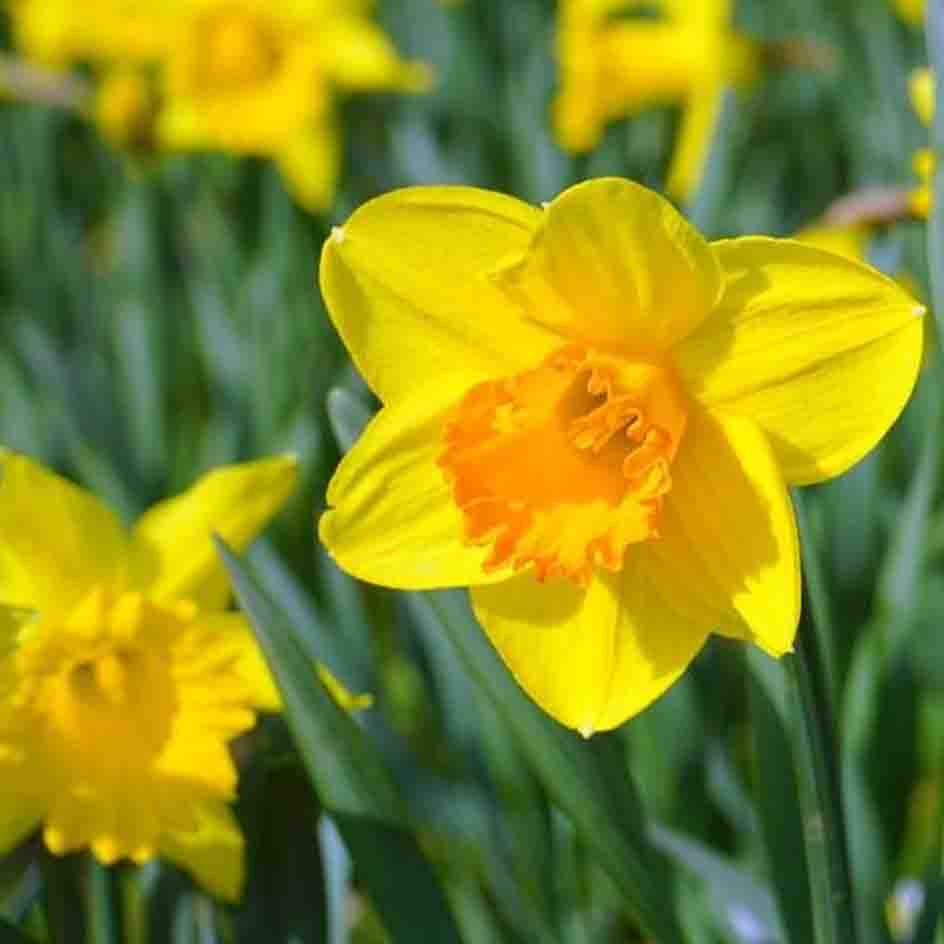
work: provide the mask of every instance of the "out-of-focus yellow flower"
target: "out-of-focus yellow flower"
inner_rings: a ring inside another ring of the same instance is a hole
[[[911,193],[911,208],[916,215],[927,218],[930,212],[932,200],[931,187],[936,165],[932,150],[927,147],[918,151],[913,158],[912,167],[922,183]],[[912,104],[919,118],[925,126],[930,127],[934,120],[935,98],[935,79],[930,69],[924,68],[915,71],[912,75],[909,85]]]
[[[81,62],[115,62],[123,64],[156,61],[172,47],[183,9],[179,0],[81,0],[10,0],[14,39],[17,47],[27,58],[49,65],[63,66]]]
[[[757,71],[758,54],[753,44],[730,29],[731,0],[663,0],[654,4],[643,4],[637,0],[561,0],[559,12],[558,53],[560,69],[560,91],[552,109],[556,136],[564,148],[577,153],[594,148],[607,122],[657,104],[681,104],[684,113],[666,187],[675,198],[688,200],[701,178],[726,86],[748,82]],[[632,15],[641,6],[657,6],[659,19]]]
[[[430,76],[426,66],[400,59],[387,37],[362,13],[363,3],[290,0],[278,4],[267,0],[189,0],[190,14],[166,65],[165,103],[157,125],[158,140],[162,147],[179,150],[216,149],[275,158],[299,201],[311,210],[324,210],[333,196],[339,163],[340,142],[334,119],[334,99],[336,91],[382,89],[418,91],[428,87]]]
[[[927,0],[894,0],[895,7],[900,17],[907,22],[917,26],[924,23],[926,10]]]
[[[244,841],[228,805],[235,795],[237,776],[227,743],[253,726],[257,710],[278,710],[279,698],[243,615],[227,611],[229,584],[212,546],[210,533],[217,532],[236,548],[245,546],[287,499],[296,482],[296,461],[283,457],[216,469],[183,494],[150,509],[129,532],[95,497],[23,456],[5,453],[0,484],[0,850],[7,850],[41,822],[48,849],[59,855],[88,846],[102,863],[163,856],[187,869],[213,893],[231,901],[241,893]]]
[[[645,707],[678,678],[712,632],[752,641],[776,657],[791,649],[800,611],[798,542],[787,486],[819,482],[841,473],[872,448],[899,414],[912,390],[921,357],[923,308],[896,283],[863,264],[793,241],[749,237],[708,244],[662,197],[625,180],[604,179],[577,185],[540,210],[505,196],[467,188],[419,188],[394,193],[367,203],[325,244],[320,284],[330,312],[356,364],[384,406],[335,472],[320,536],[340,566],[361,579],[406,590],[470,585],[476,616],[522,686],[552,716],[586,734],[613,727]]]

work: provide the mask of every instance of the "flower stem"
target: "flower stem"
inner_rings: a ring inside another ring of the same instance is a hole
[[[853,897],[832,714],[823,662],[812,625],[805,617],[800,626],[794,654],[786,658],[795,691],[795,703],[798,710],[793,734],[795,763],[804,825],[804,845],[806,850],[814,925],[817,944],[854,944],[857,940]]]

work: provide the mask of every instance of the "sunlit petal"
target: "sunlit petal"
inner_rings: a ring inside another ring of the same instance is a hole
[[[410,188],[379,197],[361,207],[325,244],[320,271],[321,288],[331,316],[354,361],[369,384],[384,401],[411,393],[418,383],[449,375],[458,366],[482,379],[514,372],[530,365],[559,342],[551,334],[523,316],[488,277],[500,263],[524,251],[541,217],[540,211],[511,198],[469,187]]]
[[[155,599],[168,600],[179,597],[192,599],[209,609],[223,609],[229,597],[228,580],[211,541],[215,533],[236,550],[246,547],[285,502],[295,487],[297,476],[297,462],[293,456],[281,456],[212,470],[183,494],[158,504],[144,514],[133,528],[133,579]]]
[[[680,676],[705,641],[710,628],[691,623],[652,580],[643,557],[629,561],[620,575],[597,575],[585,590],[561,579],[541,584],[528,574],[494,586],[472,588],[472,603],[477,618],[520,685],[553,718],[585,735],[612,728],[647,706]]]
[[[91,494],[22,455],[5,451],[0,456],[2,467],[0,486],[0,603],[23,608],[65,609],[74,604],[92,585],[114,582],[122,577],[126,565],[127,549],[126,532],[115,515]]]
[[[900,413],[914,386],[922,356],[922,308],[900,285],[862,264],[795,242],[752,237],[713,244],[728,280],[724,298],[709,320],[674,351],[676,362],[691,391],[704,403],[752,418],[769,436],[787,481],[795,485],[815,482],[840,474],[874,447]]]
[[[708,314],[722,291],[720,272],[711,248],[663,197],[632,182],[616,178],[590,181],[569,189],[550,204],[528,250],[495,277],[501,287],[527,317],[542,322],[565,335],[587,341],[615,343],[636,350],[663,351],[691,333]]]
[[[428,384],[380,411],[338,467],[327,493],[328,510],[320,520],[320,538],[342,568],[361,579],[387,586],[413,590],[465,585],[501,579],[502,573],[487,575],[482,566],[489,549],[468,544],[464,538],[464,524],[447,479],[437,463],[444,447],[442,436],[447,414],[453,409],[471,383],[460,374],[437,384]]]
[[[238,823],[230,810],[222,803],[206,803],[196,813],[196,822],[193,829],[166,834],[160,839],[159,852],[191,874],[197,881],[223,900],[233,902],[239,898],[244,880],[244,842]]]

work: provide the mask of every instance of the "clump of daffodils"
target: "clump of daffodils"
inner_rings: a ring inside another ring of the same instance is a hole
[[[217,150],[269,158],[277,162],[287,186],[302,205],[314,212],[326,209],[334,197],[340,165],[341,142],[335,114],[339,98],[347,93],[381,90],[417,92],[429,87],[430,73],[425,65],[403,60],[385,34],[369,19],[363,3],[345,0],[175,0],[130,5],[124,0],[93,0],[80,4],[56,0],[14,0],[11,11],[14,37],[20,52],[32,61],[59,68],[82,64],[94,67],[98,90],[88,108],[110,142],[133,153]]]

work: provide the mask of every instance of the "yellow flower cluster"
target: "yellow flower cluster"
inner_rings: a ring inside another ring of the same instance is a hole
[[[219,149],[238,154],[265,156],[277,161],[287,184],[301,204],[314,212],[326,209],[334,196],[339,169],[341,147],[335,112],[339,93],[371,90],[419,91],[429,86],[430,72],[424,65],[402,60],[384,33],[368,18],[368,4],[359,0],[109,0],[12,0],[14,37],[20,50],[31,59],[60,67],[81,62],[95,65],[101,76],[94,111],[102,129],[118,146],[139,150],[195,151]]]

